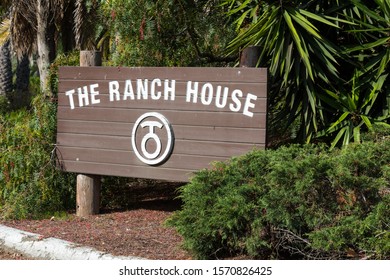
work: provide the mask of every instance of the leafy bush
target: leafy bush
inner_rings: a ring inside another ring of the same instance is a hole
[[[242,254],[252,258],[282,259],[287,258],[301,259],[320,258],[390,258],[390,214],[389,180],[390,170],[390,142],[386,138],[379,142],[368,142],[358,145],[352,145],[345,149],[329,151],[327,147],[315,145],[282,147],[276,150],[254,151],[226,162],[216,162],[211,170],[200,170],[188,184],[180,189],[180,196],[184,203],[183,209],[175,213],[167,224],[175,227],[184,238],[184,246],[198,258],[206,259],[237,256]]]
[[[54,153],[56,140],[56,104],[54,98],[46,99],[40,92],[40,83],[39,78],[32,76],[30,80],[30,89],[35,95],[29,107],[16,110],[4,110],[0,115],[0,218],[36,218],[54,214],[74,207],[75,196],[74,192],[75,180],[74,175],[63,173],[56,169]],[[78,65],[78,56],[76,52],[69,55],[59,55],[51,67],[50,78],[51,88],[54,93],[52,97],[56,96],[58,80],[57,70],[59,65]]]
[[[49,78],[49,87],[51,91],[54,96],[57,96],[58,90],[58,68],[61,66],[79,66],[80,64],[80,52],[78,51],[73,51],[73,52],[66,54],[58,54],[54,62],[50,65]]]
[[[23,109],[3,114],[0,118],[0,218],[34,218],[47,215],[67,208],[73,203],[71,187],[75,184],[72,176],[60,172],[54,166],[56,114],[56,105],[44,99],[39,95],[33,99],[31,110]]]

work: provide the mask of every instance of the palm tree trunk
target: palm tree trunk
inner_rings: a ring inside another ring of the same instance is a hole
[[[16,89],[14,98],[13,103],[14,101],[14,106],[19,107],[25,106],[25,105],[29,104],[30,99],[29,88],[30,68],[30,64],[29,57],[26,53],[20,58],[18,58],[18,62],[16,70]]]
[[[12,82],[12,68],[10,50],[10,42],[9,40],[1,46],[0,47],[0,96],[7,96],[8,93],[12,92],[13,87]]]
[[[27,54],[24,54],[19,60],[18,58],[18,63],[16,71],[16,91],[20,92],[24,92],[28,91],[29,86],[30,68],[30,63],[29,58]]]
[[[48,20],[49,12],[49,8],[48,1],[42,0],[37,0],[37,42],[38,56],[37,63],[39,71],[40,76],[40,80],[41,90],[45,93],[47,93],[48,79],[49,75],[50,59],[50,49],[48,39],[49,35],[48,32],[49,28]]]

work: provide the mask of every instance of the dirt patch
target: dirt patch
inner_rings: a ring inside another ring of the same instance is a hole
[[[192,258],[187,252],[181,249],[182,238],[177,233],[174,229],[165,227],[164,223],[169,216],[179,207],[175,201],[167,200],[156,200],[152,201],[146,201],[137,203],[137,207],[131,210],[111,212],[85,218],[80,218],[73,214],[64,219],[59,219],[55,218],[40,220],[32,220],[10,221],[2,222],[4,225],[34,233],[40,234],[44,238],[53,237],[77,243],[86,246],[91,246],[98,250],[118,256],[135,256],[150,259],[173,260],[183,260]]]
[[[23,254],[11,252],[7,251],[0,247],[0,260],[28,260],[32,259],[28,257],[23,255]]]
[[[55,218],[39,220],[1,221],[4,225],[38,234],[43,238],[54,237],[87,246],[91,246],[98,250],[118,256],[135,256],[150,259],[173,260],[183,260],[192,258],[189,254],[181,248],[182,238],[174,229],[166,227],[164,223],[173,213],[181,207],[180,202],[173,198],[177,185],[171,185],[153,186],[153,193],[151,187],[140,184],[135,187],[130,185],[120,190],[112,188],[111,192],[115,192],[116,199],[114,205],[105,205],[101,214],[84,218],[77,217],[74,213],[69,215],[65,218]]]

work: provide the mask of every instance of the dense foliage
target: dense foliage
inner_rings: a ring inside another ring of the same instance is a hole
[[[72,190],[75,183],[71,176],[60,172],[55,166],[55,147],[56,105],[43,99],[39,95],[33,100],[31,109],[22,109],[0,116],[0,218],[23,218],[40,217],[64,210],[75,204]]]
[[[340,143],[345,146],[352,141],[360,142],[360,132],[369,130],[374,123],[387,123],[389,118],[390,97],[389,80],[390,3],[386,0],[365,1],[353,0],[324,1],[320,0],[310,1],[249,1],[225,0],[223,4],[229,7],[229,14],[235,22],[238,34],[228,47],[229,53],[236,53],[242,48],[253,44],[262,48],[258,66],[267,67],[270,72],[270,88],[271,108],[274,113],[271,117],[271,127],[282,124],[290,128],[298,125],[297,140],[310,142],[317,137],[325,137],[334,146]]]
[[[39,79],[31,78],[30,89],[35,95],[29,108],[13,109],[4,107],[0,115],[0,218],[37,218],[74,208],[75,202],[74,190],[75,182],[74,175],[62,172],[56,168],[55,146],[56,128],[57,123],[56,114],[57,107],[54,99],[48,99],[40,94]],[[78,56],[71,55],[69,56],[58,56],[57,60],[52,64],[51,75],[51,87],[56,90],[57,80],[56,72],[58,65],[78,65]]]
[[[378,259],[390,257],[390,139],[386,137],[378,142],[368,141],[359,145],[350,145],[347,149],[329,151],[327,147],[316,145],[282,147],[276,150],[254,151],[226,162],[216,162],[212,169],[199,171],[187,186],[181,187],[180,196],[184,203],[182,210],[175,213],[168,224],[175,227],[184,238],[184,246],[198,258],[211,259],[244,255],[252,258],[281,259],[319,259],[369,258]]]
[[[234,59],[223,56],[225,47],[234,35],[234,30],[227,26],[223,8],[218,6],[220,1],[186,1],[178,0],[156,1],[146,0],[138,1],[112,0],[104,3],[101,8],[107,20],[111,37],[111,45],[112,59],[111,64],[129,66],[188,66],[225,65]],[[238,52],[234,57],[238,56]]]

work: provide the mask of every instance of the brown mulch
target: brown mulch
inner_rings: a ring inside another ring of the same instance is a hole
[[[175,230],[164,225],[165,221],[177,210],[182,206],[177,197],[177,188],[183,184],[140,179],[126,179],[126,182],[115,180],[112,185],[106,181],[107,188],[102,192],[102,205],[101,214],[83,218],[77,217],[74,213],[70,213],[63,218],[53,217],[49,219],[35,220],[14,220],[0,221],[1,224],[40,235],[44,238],[54,237],[76,243],[84,246],[88,246],[107,253],[118,256],[132,256],[150,259],[173,260],[182,260],[191,259],[190,254],[181,248],[183,239]],[[0,259],[25,259],[25,256],[12,253],[8,253],[3,250],[0,254]]]
[[[118,256],[135,256],[150,259],[173,260],[183,260],[191,258],[189,254],[181,248],[182,239],[174,229],[166,227],[164,223],[168,217],[172,215],[173,211],[177,208],[174,201],[166,201],[159,200],[140,202],[135,209],[101,214],[84,218],[77,217],[74,213],[63,219],[54,218],[41,220],[32,220],[10,221],[2,222],[4,225],[30,232],[41,234],[43,238],[54,237],[83,245],[92,247],[98,250]]]

